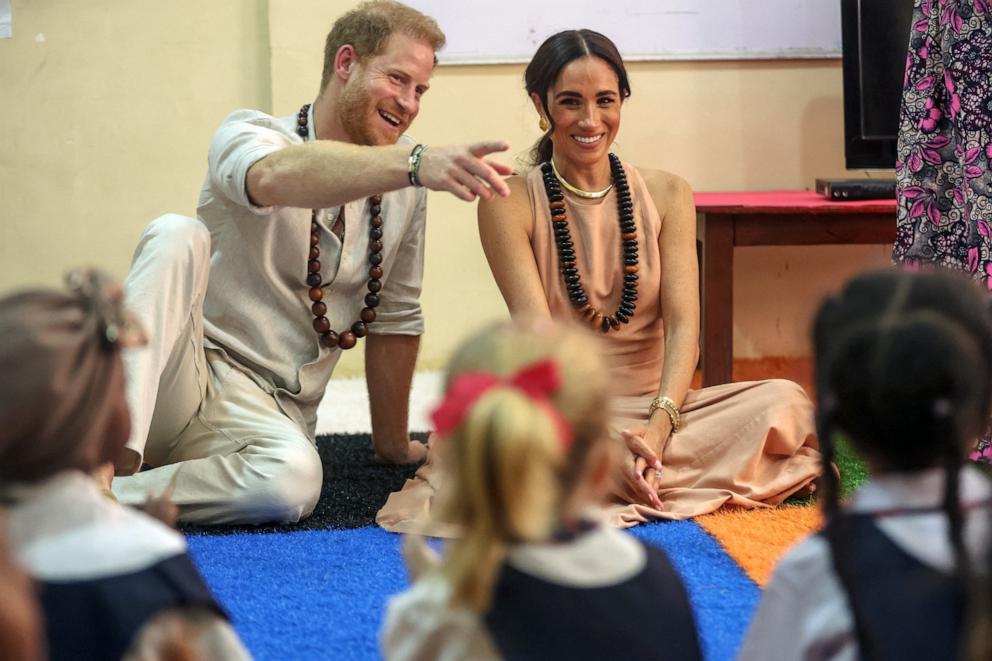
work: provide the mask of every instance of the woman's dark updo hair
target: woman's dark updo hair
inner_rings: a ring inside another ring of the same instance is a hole
[[[617,75],[621,99],[627,99],[631,94],[630,85],[623,60],[615,44],[608,38],[600,33],[587,29],[562,31],[546,39],[538,49],[525,71],[525,87],[528,95],[536,93],[539,97],[549,124],[553,121],[547,103],[548,92],[558,79],[562,69],[572,61],[585,57],[596,57],[607,63]],[[534,165],[550,160],[553,148],[550,136],[554,128],[553,123],[531,150],[531,160]]]
[[[828,525],[825,529],[836,575],[847,594],[862,659],[884,658],[858,609],[857,588],[851,579],[846,547],[850,520],[839,507],[838,479],[831,466],[834,459],[836,437],[841,435],[877,466],[888,471],[911,472],[942,466],[945,476],[943,504],[957,577],[969,594],[968,623],[990,622],[989,573],[972,571],[963,536],[964,517],[959,497],[960,471],[968,446],[988,427],[992,394],[992,316],[989,296],[966,277],[950,272],[909,273],[892,270],[859,275],[820,307],[813,328],[817,398],[817,429],[823,457],[823,508]],[[988,629],[970,643],[988,650]],[[980,630],[966,623],[965,631]],[[992,565],[992,555],[984,561]]]

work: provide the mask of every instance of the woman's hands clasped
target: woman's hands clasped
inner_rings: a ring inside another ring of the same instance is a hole
[[[663,417],[646,425],[636,425],[622,430],[621,435],[627,449],[622,473],[623,487],[632,502],[644,504],[662,510],[663,504],[657,494],[657,484],[663,468],[661,461],[662,449],[672,430],[670,422]]]

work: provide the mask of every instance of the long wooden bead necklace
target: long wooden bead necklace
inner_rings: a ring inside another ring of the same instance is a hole
[[[369,252],[369,270],[368,291],[364,299],[366,307],[360,312],[360,319],[351,325],[350,329],[338,333],[331,329],[329,320],[326,316],[327,307],[323,299],[319,242],[320,232],[317,209],[312,209],[310,244],[306,282],[309,287],[309,298],[311,302],[311,310],[314,316],[313,327],[319,338],[320,344],[327,348],[350,349],[356,345],[358,338],[365,337],[368,333],[368,325],[376,319],[375,309],[380,303],[379,293],[382,287],[383,219],[381,213],[381,195],[374,195],[369,198],[371,219],[368,248]],[[306,104],[299,110],[297,133],[305,141],[309,140],[308,115],[311,104]]]
[[[550,162],[542,164],[543,181],[549,202],[553,231],[559,258],[559,266],[563,281],[571,303],[578,313],[595,329],[605,333],[619,328],[630,321],[636,308],[638,272],[638,255],[636,226],[634,222],[632,201],[626,176],[619,158],[610,152],[609,157],[613,182],[616,192],[624,274],[624,283],[618,308],[613,314],[607,315],[592,306],[582,285],[568,223],[565,199],[559,179]]]

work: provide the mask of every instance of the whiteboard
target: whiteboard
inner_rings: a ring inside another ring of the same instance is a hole
[[[626,60],[686,60],[800,58],[837,58],[841,55],[840,0],[501,0],[497,3],[466,0],[406,0],[406,3],[435,18],[447,36],[447,46],[437,54],[441,64],[527,63],[539,45],[549,36],[564,29],[589,28],[600,32],[614,40]]]

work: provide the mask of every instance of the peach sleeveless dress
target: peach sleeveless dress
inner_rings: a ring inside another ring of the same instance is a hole
[[[778,505],[795,492],[808,488],[820,471],[820,455],[815,434],[812,404],[800,386],[785,379],[725,384],[689,391],[681,408],[681,431],[672,435],[664,449],[658,494],[665,507],[660,511],[645,505],[617,502],[609,513],[617,525],[628,526],[654,519],[683,519],[709,513],[727,505],[751,508]],[[649,403],[657,396],[664,362],[664,328],[661,311],[661,257],[659,243],[661,219],[638,170],[624,163],[630,187],[638,233],[639,271],[637,308],[628,325],[599,337],[614,396],[611,429],[618,438],[622,428],[646,422]],[[611,191],[604,199],[591,201],[567,197],[569,223],[583,285],[592,304],[600,310],[613,312],[618,306],[623,283],[620,230],[617,216],[615,192]],[[531,244],[552,316],[563,319],[576,317],[560,275],[547,198],[538,167],[527,175],[527,186],[535,225]],[[392,494],[377,516],[377,522],[386,529],[402,532],[421,530],[442,477],[429,460],[400,491]],[[429,526],[437,534],[444,534],[443,527]]]

